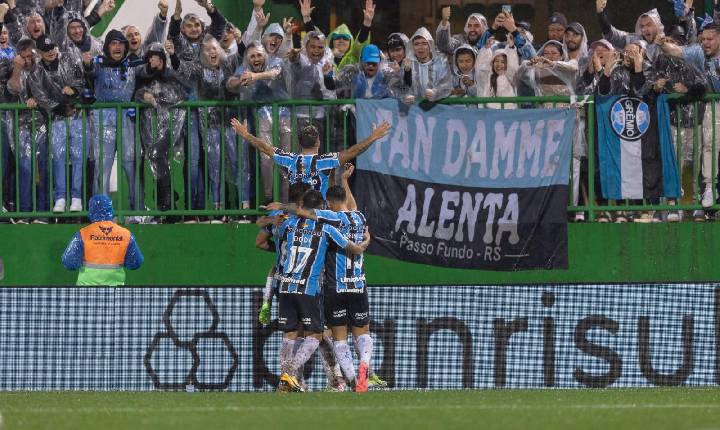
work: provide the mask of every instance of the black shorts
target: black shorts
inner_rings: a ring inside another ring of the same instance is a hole
[[[303,294],[285,293],[279,293],[279,313],[278,324],[280,329],[284,332],[293,332],[298,330],[300,323],[306,332],[311,333],[319,333],[323,331],[322,295],[311,296]]]
[[[366,289],[361,292],[347,292],[339,293],[333,288],[328,288],[325,290],[324,307],[326,322],[329,327],[348,326],[360,328],[368,325],[370,320],[368,295]]]

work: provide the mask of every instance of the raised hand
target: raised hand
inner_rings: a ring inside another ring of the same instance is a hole
[[[182,5],[182,0],[176,0],[176,3],[174,12],[173,16],[176,20],[180,20],[181,19],[183,10]]]
[[[159,0],[158,4],[158,8],[162,17],[166,17],[169,9],[168,0]]]
[[[312,6],[312,0],[299,0],[300,9],[301,15],[306,23],[310,21],[312,13],[315,8],[315,7]]]
[[[248,139],[253,136],[250,133],[248,129],[247,120],[240,122],[236,117],[231,120],[231,125],[237,134],[245,139]]]
[[[293,23],[293,19],[292,17],[290,18],[283,18],[283,22],[282,26],[284,31],[286,35],[292,33]]]
[[[596,9],[597,13],[602,13],[605,9],[607,5],[607,0],[596,0]]]
[[[4,18],[7,13],[9,10],[10,9],[8,5],[4,3],[0,4],[0,21],[4,21]]]
[[[517,30],[517,29],[513,15],[508,13],[503,12],[505,16],[503,24],[504,27],[511,33]]]
[[[444,25],[448,24],[449,21],[451,16],[451,8],[452,7],[448,6],[442,8],[442,24]]]
[[[363,11],[364,19],[363,23],[365,27],[370,27],[374,18],[375,14],[375,9],[376,5],[374,4],[373,0],[365,0],[365,7]]]
[[[267,0],[253,0],[253,6],[255,10],[257,10],[262,9],[266,1]]]
[[[342,180],[348,180],[352,175],[354,173],[355,167],[354,165],[350,163],[346,163],[344,166],[344,170],[341,176]]]
[[[391,129],[391,126],[389,122],[385,121],[379,125],[373,125],[373,131],[370,137],[374,142],[381,139],[388,135]]]
[[[169,56],[173,56],[175,53],[175,47],[173,41],[169,39],[168,38],[165,42],[164,47]]]
[[[269,12],[266,16],[263,11],[264,10],[260,9],[255,12],[255,13],[257,24],[259,28],[263,28],[266,27],[269,22],[270,17],[270,13]]]

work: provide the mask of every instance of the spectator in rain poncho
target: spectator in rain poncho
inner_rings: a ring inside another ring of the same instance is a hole
[[[587,65],[590,60],[587,34],[583,26],[577,22],[573,22],[568,25],[565,31],[563,40],[564,48],[568,56],[568,61],[575,61],[577,64],[577,72],[575,78],[576,81],[582,73],[587,67]]]
[[[467,44],[464,44],[455,49],[453,57],[453,89],[451,95],[458,97],[478,97],[480,93],[477,83],[477,72],[476,68],[477,52],[473,47]]]
[[[393,33],[388,38],[386,42],[386,47],[388,56],[386,73],[394,75],[393,77],[398,86],[398,93],[394,96],[401,99],[409,92],[412,85],[412,74],[411,63],[407,55],[409,51],[409,39],[404,33]]]
[[[645,55],[645,42],[638,40],[628,44],[621,55],[609,42],[603,39],[592,44],[593,56],[577,88],[584,93],[604,96],[613,95],[625,95],[642,97],[651,89],[646,79],[645,72],[650,66],[645,58],[636,58],[637,54]]]
[[[532,44],[532,37],[526,39],[525,36],[529,34],[529,31],[516,25],[514,15],[502,11],[495,19],[490,27],[483,35],[475,48],[481,49],[488,47],[489,41],[493,40],[492,48],[505,48],[507,44],[512,44],[516,48],[519,59],[524,60],[529,60],[537,55],[535,49]]]
[[[245,52],[244,62],[235,72],[234,76],[229,79],[227,83],[228,90],[239,95],[240,100],[252,100],[256,102],[266,102],[270,103],[289,99],[281,61],[276,58],[274,62],[268,54],[263,45],[258,42],[251,42]],[[279,148],[287,152],[291,151],[291,144],[292,136],[290,111],[288,107],[280,107],[278,111],[279,119]],[[264,106],[255,110],[259,124],[259,137],[268,142],[274,142],[272,132],[273,127],[272,106]],[[273,160],[265,154],[261,154],[261,171],[263,180],[264,196],[266,200],[273,198]],[[281,192],[286,198],[287,186],[283,186]],[[252,125],[256,121],[250,121]]]
[[[103,43],[89,34],[89,29],[86,21],[81,15],[73,12],[68,15],[66,28],[63,37],[58,37],[61,41],[59,44],[61,52],[72,57],[81,63],[83,54],[88,52],[94,57],[102,54]]]
[[[482,97],[513,97],[517,96],[515,81],[516,74],[519,67],[519,62],[517,51],[511,42],[508,47],[503,49],[497,49],[494,51],[490,48],[482,48],[479,53],[476,66],[478,79],[476,85],[479,85],[479,95]],[[497,103],[486,104],[487,108],[497,109],[506,108],[516,108],[517,106],[512,103],[502,105]]]
[[[200,136],[207,155],[208,178],[210,183],[213,204],[215,209],[221,209],[223,200],[221,193],[221,180],[224,172],[226,180],[236,185],[237,169],[237,137],[228,124],[232,115],[222,107],[209,107],[199,109]],[[199,100],[229,100],[233,98],[226,88],[228,81],[238,66],[238,56],[227,57],[216,38],[207,34],[202,45],[199,61],[180,59],[177,72],[180,79],[187,87],[194,86]],[[201,177],[194,176],[196,172],[200,172],[200,154],[193,152],[190,156],[192,173],[191,180],[193,202],[204,201],[204,196],[197,193],[203,188],[196,186],[205,180]],[[247,164],[243,169],[243,175],[247,178],[243,182],[242,199],[244,207],[249,206],[249,174]],[[224,152],[226,165],[223,167],[221,156]],[[247,162],[247,155],[242,158]]]
[[[172,16],[168,34],[168,38],[173,42],[175,53],[181,60],[188,61],[193,61],[199,59],[202,46],[205,36],[209,34],[217,40],[221,40],[224,34],[227,21],[223,15],[209,2],[207,2],[206,10],[211,19],[211,24],[206,29],[206,24],[195,14],[186,14],[181,20],[182,10],[177,8]]]
[[[18,114],[18,127],[15,131],[14,121],[8,121],[8,136],[17,136],[17,141],[10,138],[10,144],[18,160],[18,176],[15,180],[19,182],[19,208],[21,212],[49,211],[47,165],[48,157],[47,132],[47,120],[42,110],[21,110]],[[22,40],[16,45],[17,55],[14,59],[12,73],[7,83],[8,92],[13,102],[22,104],[32,108],[37,106],[37,101],[32,95],[29,85],[30,76],[38,66],[34,51],[35,44],[33,40],[27,38]],[[36,200],[33,200],[33,187],[36,188],[35,196]]]
[[[655,57],[661,52],[660,48],[655,44],[655,40],[664,35],[664,27],[657,9],[653,9],[643,14],[637,19],[634,34],[619,30],[613,26],[610,21],[605,6],[608,0],[596,0],[598,16],[603,37],[617,49],[622,50],[628,45],[638,41],[642,41],[646,44],[645,55],[650,62],[654,61]]]
[[[124,26],[122,30],[129,43],[129,58],[133,60],[145,58],[145,51],[151,44],[164,42],[167,34],[167,18],[168,8],[166,2],[158,2],[159,13],[154,17],[153,21],[144,38],[139,28],[133,25]]]
[[[48,37],[39,41],[37,48],[41,56],[40,62],[28,79],[30,89],[39,106],[50,115],[52,120],[51,147],[54,181],[54,203],[53,212],[61,213],[66,211],[66,202],[71,201],[70,212],[83,211],[83,170],[88,149],[89,134],[80,114],[74,105],[79,102],[85,81],[81,60],[73,56],[60,53],[58,48]],[[71,182],[69,196],[67,200],[66,174],[69,160],[71,168]],[[69,146],[69,155],[65,147]]]
[[[153,108],[142,109],[140,116],[140,126],[141,140],[146,158],[149,162],[156,184],[157,209],[163,211],[171,210],[172,206],[170,160],[171,151],[176,158],[182,158],[182,147],[180,143],[186,110],[172,108],[186,98],[186,89],[177,79],[174,72],[168,65],[168,60],[165,49],[158,42],[148,46],[144,55],[145,66],[138,74],[138,88],[135,94],[135,101],[150,104]]]
[[[392,80],[393,76],[384,72],[386,68],[379,48],[371,44],[362,49],[360,64],[347,64],[336,74],[328,67],[328,72],[325,76],[325,86],[328,88],[350,93],[352,98],[359,99],[380,99],[392,97],[397,86]]]
[[[575,81],[578,69],[577,61],[569,61],[568,54],[563,43],[551,39],[543,45],[538,52],[538,57],[523,62],[517,74],[518,78],[534,89],[536,96],[569,96],[575,94]]]
[[[467,17],[464,29],[464,33],[451,36],[450,13],[450,7],[445,7],[442,12],[442,19],[436,31],[436,39],[437,49],[444,54],[453,55],[457,49],[466,44],[472,46],[477,47],[480,43],[482,37],[489,27],[485,16],[479,13],[474,13]]]
[[[294,49],[289,52],[287,62],[283,67],[289,72],[291,84],[290,92],[291,98],[297,100],[333,100],[337,98],[335,91],[325,88],[323,69],[326,63],[333,64],[333,53],[325,44],[325,36],[320,31],[313,31],[306,34],[301,50]],[[321,107],[312,108],[300,107],[296,109],[298,120],[298,130],[310,124],[322,129],[320,122],[325,119],[325,109]]]
[[[435,49],[434,40],[427,29],[422,26],[410,39],[411,48],[408,54],[412,76],[412,83],[408,93],[404,98],[404,103],[411,104],[424,99],[435,101],[446,97],[452,92],[452,75],[446,57]]]
[[[24,23],[17,20],[12,16],[13,10],[10,10],[5,18],[5,23],[4,27],[8,29],[11,42],[11,44],[16,45],[24,37],[32,39],[35,42],[46,35],[46,24],[42,15],[36,12],[32,12],[24,18]]]
[[[122,133],[121,150],[119,156],[127,178],[130,207],[134,210],[141,210],[144,206],[144,193],[140,178],[135,174],[136,154],[140,149],[135,140],[133,119],[136,113],[134,109],[123,110],[119,119],[115,108],[94,110],[92,120],[97,128],[99,137],[92,152],[95,162],[94,194],[108,193],[111,170],[115,157],[117,135]],[[137,74],[143,66],[143,61],[128,59],[129,43],[119,30],[111,30],[106,36],[102,55],[96,57],[89,62],[84,62],[87,78],[93,83],[95,99],[99,102],[129,102],[133,100]]]

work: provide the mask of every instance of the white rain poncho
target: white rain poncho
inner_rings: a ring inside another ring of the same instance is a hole
[[[514,97],[517,95],[515,82],[515,78],[519,65],[519,61],[517,50],[512,46],[502,49],[498,49],[493,52],[492,49],[484,48],[479,51],[476,68],[477,74],[476,82],[480,89],[480,97]],[[493,66],[495,59],[502,55],[506,56],[506,69],[504,73],[497,75],[494,73]],[[485,106],[488,108],[498,109],[502,108],[501,104],[492,103]],[[505,104],[504,108],[515,108],[516,104]]]
[[[575,83],[578,70],[578,65],[576,60],[569,60],[565,47],[562,43],[555,41],[547,41],[538,52],[538,56],[542,57],[546,48],[550,45],[554,45],[559,49],[562,54],[561,60],[550,64],[540,63],[533,65],[528,61],[524,61],[520,67],[517,76],[519,80],[534,90],[534,95],[539,96],[569,96],[575,94]]]
[[[455,90],[460,89],[464,91],[464,96],[469,97],[480,97],[480,89],[476,80],[477,70],[476,72],[477,66],[476,64],[478,56],[477,50],[468,44],[464,44],[455,49],[453,56],[453,62],[452,66],[453,72],[453,89]],[[457,55],[464,52],[472,54],[474,67],[470,72],[465,73],[460,70],[457,63]],[[472,85],[469,86],[464,83],[466,77],[472,81]]]
[[[436,31],[437,47],[440,52],[450,55],[454,53],[456,49],[465,44],[476,46],[478,42],[482,39],[484,33],[489,28],[487,20],[485,16],[479,13],[473,13],[467,18],[463,34],[458,34],[451,37],[451,28],[449,24],[447,26],[439,25]],[[473,44],[468,37],[468,27],[471,20],[477,20],[481,25],[481,29],[478,35],[477,41]]]
[[[303,41],[301,53],[296,61],[292,61],[288,59],[284,67],[290,74],[290,80],[291,84],[290,91],[292,99],[321,100],[333,100],[337,99],[335,91],[326,88],[324,84],[324,78],[323,67],[326,63],[334,64],[334,57],[332,51],[326,47],[322,58],[318,61],[311,60],[307,53],[307,46],[310,40],[318,38],[324,43],[325,39],[324,34],[318,31],[311,31],[305,37]],[[308,107],[301,107],[297,109],[298,116],[307,118],[310,115]],[[323,107],[318,107],[313,110],[315,118],[322,118],[326,115]]]
[[[439,100],[448,96],[452,90],[452,76],[449,64],[445,56],[437,51],[434,40],[428,30],[424,26],[416,31],[410,40],[410,49],[407,53],[407,57],[411,60],[412,74],[412,85],[409,90],[409,95],[412,98],[406,98],[406,102],[411,102],[418,101],[426,98],[426,90],[432,90],[434,94],[430,101]],[[413,41],[418,38],[424,38],[428,42],[430,47],[431,59],[425,63],[421,63],[416,57],[414,50],[412,46]]]

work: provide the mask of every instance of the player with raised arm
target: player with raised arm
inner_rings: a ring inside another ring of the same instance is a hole
[[[369,304],[366,286],[363,255],[352,255],[331,244],[325,261],[324,296],[324,310],[327,323],[331,328],[334,341],[335,354],[346,378],[358,393],[368,391],[370,366],[373,344],[373,340],[369,333]],[[363,239],[366,223],[365,217],[357,208],[348,180],[354,170],[353,165],[347,164],[342,176],[342,185],[329,188],[327,195],[328,210],[312,210],[292,204],[283,204],[273,203],[267,208],[282,210],[296,214],[301,217],[332,225],[351,240],[360,243]],[[347,343],[348,325],[351,328],[360,363],[357,375],[354,369],[351,351]],[[378,386],[385,382],[376,377]]]
[[[300,154],[286,152],[251,134],[248,129],[247,123],[234,118],[230,122],[236,133],[265,155],[272,157],[276,163],[286,171],[290,185],[299,182],[309,183],[316,190],[321,191],[324,200],[329,185],[332,171],[357,157],[369,149],[373,143],[384,138],[389,132],[391,127],[389,123],[384,122],[378,126],[374,126],[371,135],[364,140],[338,153],[318,154],[321,143],[319,131],[313,126],[307,126],[301,130],[299,142],[302,150]]]
[[[296,378],[298,369],[304,365],[318,347],[322,339],[323,323],[322,291],[320,281],[323,270],[328,247],[331,243],[350,254],[361,255],[367,248],[370,241],[369,231],[364,231],[362,243],[349,240],[331,225],[302,217],[294,216],[283,222],[276,235],[283,241],[282,250],[282,271],[278,278],[279,294],[279,327],[285,332],[281,355],[286,358],[290,342],[297,338],[298,329],[301,324],[305,333],[305,340],[292,359],[281,362],[281,376],[279,390],[284,391],[304,391]],[[316,191],[309,191],[303,197],[301,207],[310,210],[319,209],[323,203],[322,195]]]

